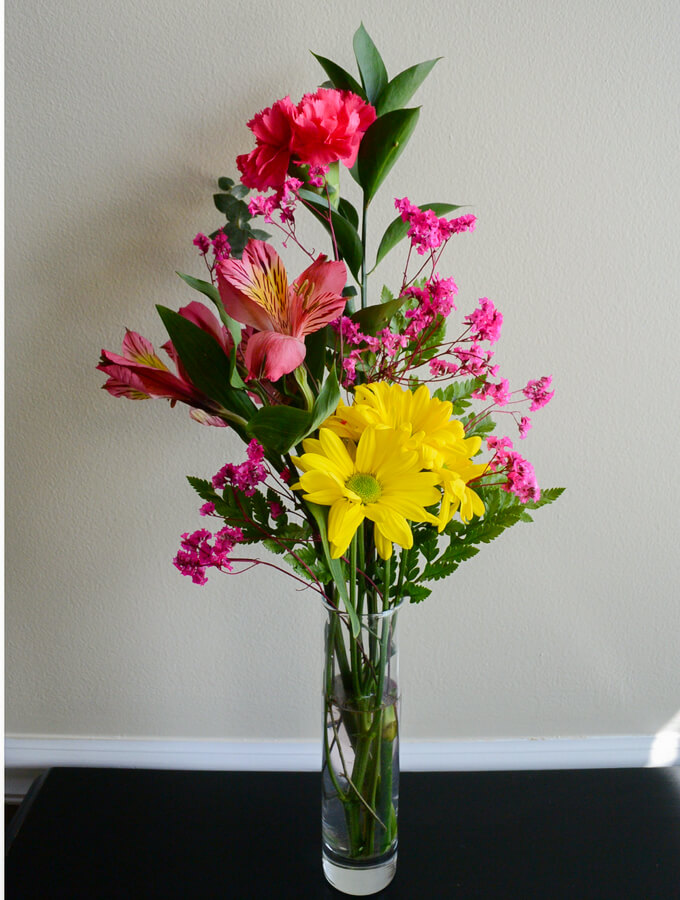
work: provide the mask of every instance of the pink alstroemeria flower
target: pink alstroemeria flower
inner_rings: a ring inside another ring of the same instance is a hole
[[[323,254],[289,286],[286,270],[275,249],[262,241],[250,240],[241,259],[222,260],[216,267],[219,291],[226,311],[233,319],[257,330],[249,338],[245,351],[245,362],[250,378],[265,378],[273,382],[291,372],[303,362],[306,352],[304,337],[317,331],[339,316],[345,307],[346,300],[341,294],[347,279],[346,267],[342,261],[327,262]]]
[[[171,342],[167,342],[163,347],[177,367],[177,374],[171,372],[157,354],[151,342],[136,332],[127,330],[123,342],[121,355],[103,349],[98,369],[110,377],[103,386],[112,396],[133,399],[165,398],[170,400],[172,405],[178,401],[190,405],[190,416],[201,424],[226,427],[227,423],[218,415],[222,408],[193,385],[179,359]],[[233,343],[227,330],[205,306],[195,301],[179,310],[180,314],[210,334],[230,353]]]

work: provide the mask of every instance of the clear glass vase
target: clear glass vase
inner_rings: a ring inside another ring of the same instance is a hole
[[[344,893],[361,896],[378,892],[393,880],[397,862],[397,822],[399,775],[399,695],[396,625],[400,604],[386,611],[360,615],[360,633],[353,637],[348,615],[329,606],[325,632],[324,695],[324,729],[322,783],[323,870],[328,882]]]

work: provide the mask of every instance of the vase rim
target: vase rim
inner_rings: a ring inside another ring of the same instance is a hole
[[[378,619],[395,615],[401,609],[405,602],[405,598],[402,597],[393,605],[386,610],[379,610],[375,612],[362,612],[358,617],[360,621],[371,619]],[[334,606],[328,602],[327,598],[322,598],[322,604],[327,612],[337,614],[343,617],[348,617],[349,615],[344,607],[342,608]]]

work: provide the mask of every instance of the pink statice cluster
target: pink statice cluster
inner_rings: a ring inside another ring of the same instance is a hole
[[[435,357],[429,361],[429,366],[430,372],[434,378],[454,376],[457,372],[459,368],[457,364],[444,360],[439,357]]]
[[[555,392],[549,390],[552,380],[552,376],[544,376],[538,380],[530,380],[522,392],[527,399],[531,400],[530,411],[534,411],[539,409],[546,405],[552,398]]]
[[[498,373],[498,365],[491,366],[490,361],[494,355],[492,350],[484,350],[477,341],[473,341],[468,348],[462,344],[454,346],[451,352],[459,361],[460,365],[458,370],[458,374],[466,374],[476,377],[486,377],[490,375],[494,378]]]
[[[466,215],[452,219],[440,218],[431,210],[422,210],[410,202],[408,198],[395,199],[395,207],[399,212],[403,221],[409,223],[408,236],[419,254],[423,255],[440,247],[454,234],[474,230],[476,219],[475,215]]]
[[[296,178],[288,178],[271,194],[266,195],[261,194],[250,200],[248,204],[249,213],[253,216],[263,216],[266,223],[275,224],[272,216],[275,211],[279,211],[279,217],[282,223],[289,223],[294,221],[295,208],[298,200],[298,192],[303,182]]]
[[[206,572],[207,568],[215,568],[221,571],[234,571],[228,556],[236,544],[243,540],[243,534],[240,528],[225,526],[214,535],[206,529],[201,529],[191,533],[182,534],[181,547],[173,561],[176,568],[184,575],[190,577],[195,584],[202,585],[207,582]]]
[[[226,259],[230,256],[231,248],[227,237],[222,228],[212,239],[202,233],[198,233],[194,238],[193,243],[200,251],[202,256],[207,257],[207,255],[212,249],[213,255],[212,267],[221,260]]]
[[[498,341],[500,337],[503,316],[495,307],[494,303],[489,298],[479,298],[479,308],[465,318],[464,322],[472,327],[471,338],[477,341],[488,341],[493,344]]]
[[[314,166],[310,166],[308,174],[308,182],[315,187],[323,187],[325,180],[329,170],[329,165],[316,165]]]
[[[427,280],[422,288],[414,286],[408,288],[404,291],[404,295],[416,300],[417,304],[414,308],[406,310],[405,317],[410,320],[405,332],[406,336],[410,339],[417,339],[424,331],[432,326],[439,317],[446,318],[456,307],[453,299],[459,290],[452,278],[442,279],[436,274]]]
[[[269,501],[269,507],[272,518],[275,520],[284,514],[285,510],[283,504],[276,500]]]
[[[296,107],[288,96],[255,115],[248,125],[255,136],[256,146],[251,152],[236,157],[242,183],[259,191],[282,187],[291,163],[316,167],[313,175],[318,181],[320,168],[339,161],[350,168],[354,165],[363,134],[376,118],[375,109],[353,92],[319,88],[315,93],[305,95]]]
[[[366,350],[376,354],[381,354],[385,357],[391,359],[402,349],[408,346],[409,338],[406,334],[394,332],[387,328],[378,331],[375,336],[362,333],[358,324],[349,317],[343,315],[330,324],[340,336],[344,343],[355,347],[349,353],[343,352],[342,368],[344,373],[343,385],[348,388],[356,382],[356,366]]]
[[[247,446],[247,461],[238,465],[228,463],[219,470],[212,478],[212,484],[214,488],[223,490],[229,485],[250,497],[254,495],[258,485],[266,480],[267,471],[263,464],[264,454],[264,448],[254,438]]]
[[[505,406],[510,402],[511,394],[509,387],[509,383],[507,379],[503,378],[496,384],[492,382],[486,381],[477,391],[473,392],[472,396],[479,399],[489,399],[495,404],[499,406]]]
[[[507,492],[513,493],[524,503],[540,500],[540,489],[538,485],[533,467],[530,462],[523,458],[513,447],[512,441],[506,437],[496,437],[492,436],[487,439],[487,449],[494,451],[494,455],[489,464],[489,471],[496,473],[501,473],[505,476],[506,480],[502,487]]]

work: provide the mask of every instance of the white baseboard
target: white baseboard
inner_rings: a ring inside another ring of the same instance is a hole
[[[261,771],[314,771],[320,768],[321,757],[319,741],[278,741],[260,742],[167,740],[91,739],[12,737],[5,741],[6,799],[21,799],[37,774],[52,766],[117,767],[162,769]],[[462,741],[403,742],[400,750],[402,771],[470,771],[562,769],[662,766],[680,765],[680,733],[668,731],[652,736],[629,736]]]

